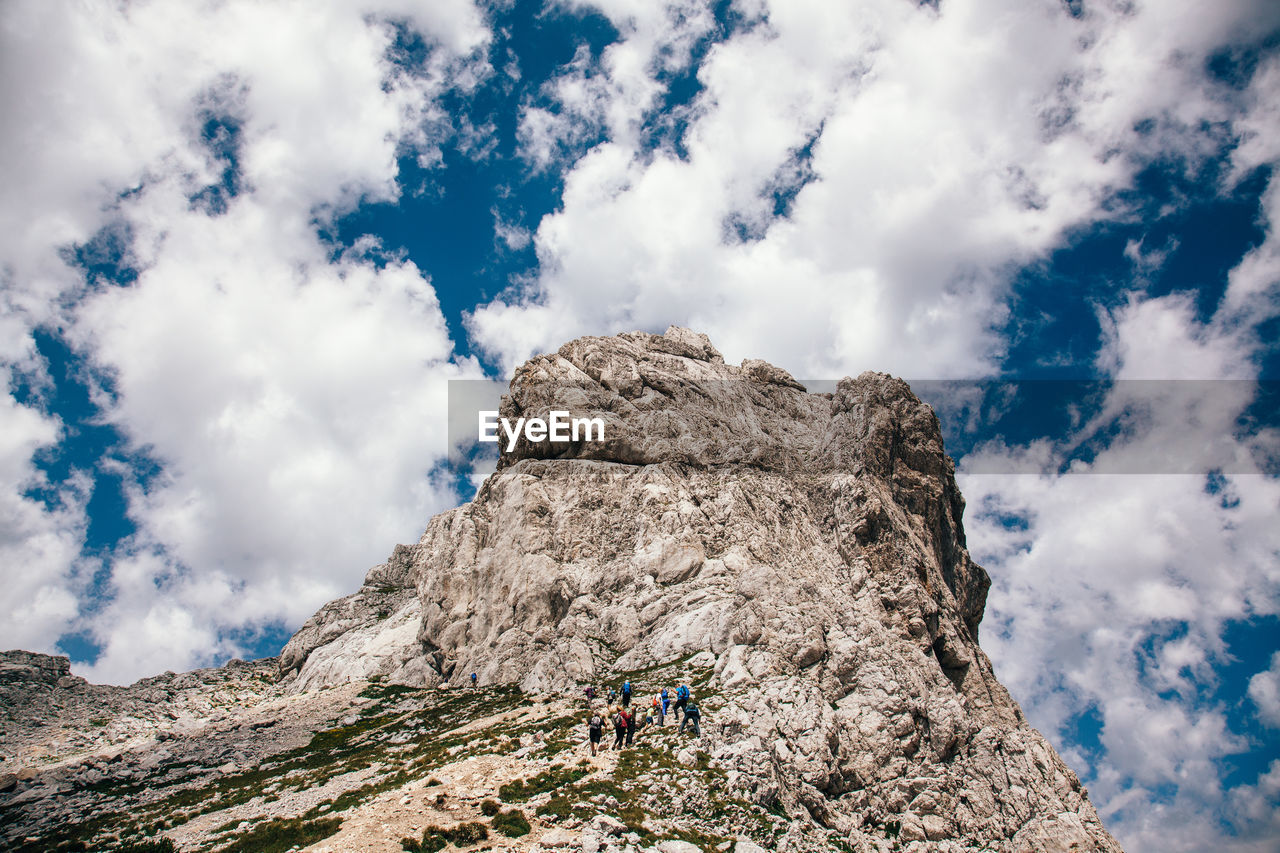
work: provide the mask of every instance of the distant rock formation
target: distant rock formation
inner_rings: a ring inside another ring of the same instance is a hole
[[[417,546],[399,546],[388,562],[373,569],[358,593],[323,607],[292,639],[280,657],[280,673],[296,691],[379,676],[408,685],[436,685],[477,672],[482,684],[514,683],[529,691],[559,690],[704,654],[715,666],[704,692],[725,700],[704,740],[733,794],[775,803],[872,850],[890,826],[901,841],[946,845],[937,849],[1116,850],[1080,783],[996,679],[977,638],[990,579],[965,550],[961,498],[934,413],[901,381],[876,372],[842,380],[831,394],[811,394],[781,369],[753,359],[729,366],[704,335],[674,327],[662,336],[643,333],[581,338],[520,367],[501,406],[504,417],[546,415],[553,407],[597,414],[606,419],[606,441],[554,444],[519,441],[470,503],[433,518]]]
[[[127,687],[89,684],[85,679],[71,674],[69,658],[15,650],[0,653],[0,769],[41,764],[70,755],[87,754],[96,750],[120,750],[161,735],[196,731],[258,701],[274,687],[276,659],[250,663],[234,660],[224,666],[179,674],[169,673],[143,679]]]

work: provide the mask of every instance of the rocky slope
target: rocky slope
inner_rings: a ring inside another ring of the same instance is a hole
[[[196,732],[236,716],[274,690],[276,672],[275,659],[250,663],[231,661],[226,666],[180,674],[168,673],[139,681],[129,687],[94,685],[70,673],[69,659],[21,651],[0,652],[0,773],[10,773],[12,768],[60,765],[95,754],[114,753],[160,738]]]
[[[136,770],[160,749],[175,768],[149,788],[134,775],[83,777],[67,747],[0,797],[0,832],[35,849],[51,849],[50,797],[83,815],[66,845],[91,838],[100,850],[157,825],[184,850],[274,849],[261,840],[274,831],[314,850],[438,849],[466,823],[497,828],[476,808],[487,797],[527,812],[531,832],[494,848],[646,851],[751,850],[1116,850],[1079,782],[995,678],[977,639],[989,579],[964,550],[963,506],[933,413],[899,380],[873,373],[842,380],[831,394],[810,394],[783,370],[755,360],[729,366],[704,336],[674,327],[666,333],[578,339],[519,368],[501,407],[506,418],[544,414],[554,407],[605,419],[606,442],[520,443],[502,458],[474,501],[431,520],[419,544],[398,547],[355,594],[326,605],[294,636],[277,661],[279,683],[263,686],[209,730],[141,741],[94,764]],[[626,679],[643,691],[690,682],[706,717],[699,738],[650,729],[635,750],[584,761],[579,685]],[[26,676],[48,687],[19,717],[80,719],[87,711],[48,711],[80,687],[37,665]],[[474,670],[482,688],[455,687]],[[444,799],[424,795],[434,779]]]

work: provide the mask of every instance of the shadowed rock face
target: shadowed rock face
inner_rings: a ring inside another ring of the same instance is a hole
[[[728,366],[705,336],[675,327],[662,336],[639,333],[576,340],[519,368],[502,403],[503,417],[542,416],[553,408],[602,417],[605,442],[516,444],[471,503],[433,518],[419,543],[371,571],[360,593],[325,606],[294,638],[281,655],[281,671],[300,689],[382,674],[405,683],[431,685],[477,672],[483,683],[517,683],[527,690],[559,690],[703,653],[714,659],[714,675],[703,690],[727,701],[707,728],[706,745],[739,795],[782,804],[861,845],[884,839],[883,827],[900,826],[900,839],[945,843],[940,849],[1115,850],[1079,783],[998,682],[977,638],[990,579],[965,551],[961,498],[934,413],[901,381],[875,372],[842,380],[833,394],[809,394],[783,370],[756,360]]]

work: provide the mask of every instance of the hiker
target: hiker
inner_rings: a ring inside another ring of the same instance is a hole
[[[604,722],[604,719],[599,710],[594,710],[588,724],[591,755],[594,757],[597,753],[597,747],[601,740]]]
[[[595,697],[595,687],[590,685],[585,688],[585,694],[589,708],[592,705]]]
[[[608,703],[611,707],[615,705],[616,701],[617,695],[616,691],[612,688],[610,688],[608,698]]]
[[[622,703],[623,707],[627,707],[630,705],[632,689],[630,681],[626,681],[622,686],[621,691]]]
[[[692,729],[694,737],[700,737],[700,728],[699,724],[701,715],[700,711],[694,703],[688,703],[679,730],[683,734],[686,723],[692,722]]]
[[[662,709],[662,715],[664,716],[669,713],[670,697],[667,686],[663,686],[660,693]]]
[[[687,685],[682,684],[677,688],[676,695],[676,700],[675,704],[676,716],[679,717],[682,710],[684,710],[690,699],[690,692]]]
[[[471,685],[474,689],[477,685],[477,680],[478,678],[477,673],[473,672],[470,675],[470,679]]]
[[[629,720],[629,716],[624,709],[619,708],[613,718],[615,733],[614,749],[619,751],[623,747],[627,732],[627,728]]]
[[[626,746],[632,746],[637,727],[637,719],[638,713],[635,709],[627,713],[626,734]]]
[[[665,726],[665,710],[662,699],[660,695],[655,695],[653,700],[652,715],[656,720],[657,724],[660,726]]]

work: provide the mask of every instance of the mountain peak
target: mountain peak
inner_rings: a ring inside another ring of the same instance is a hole
[[[417,545],[401,547],[356,595],[325,606],[284,649],[280,668],[297,690],[377,676],[416,686],[455,683],[474,671],[480,684],[517,684],[525,691],[557,692],[603,681],[656,673],[698,657],[710,665],[702,691],[721,700],[708,748],[733,767],[744,797],[762,792],[853,839],[868,825],[899,825],[905,839],[970,839],[1044,850],[1045,839],[1071,838],[1084,849],[1116,849],[1077,781],[999,683],[976,639],[990,579],[965,550],[961,498],[935,415],[902,381],[876,372],[840,380],[832,393],[810,393],[783,370],[756,359],[728,365],[705,335],[674,327],[662,336],[639,332],[577,339],[518,368],[500,410],[512,422],[564,410],[604,420],[604,440],[554,443],[520,437],[472,502],[434,518]]]

